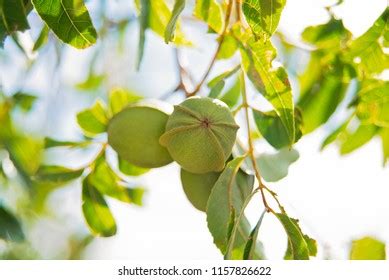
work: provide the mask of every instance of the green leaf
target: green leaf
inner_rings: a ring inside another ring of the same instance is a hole
[[[57,184],[62,184],[76,179],[80,177],[85,169],[71,169],[66,167],[60,166],[41,166],[38,170],[36,174],[34,175],[34,179],[40,182],[49,182]]]
[[[3,42],[6,36],[11,34],[17,31],[24,31],[30,28],[27,20],[27,16],[26,1],[20,0],[0,0],[0,47],[3,47]]]
[[[240,69],[240,64],[232,69],[226,71],[221,74],[220,74],[207,83],[207,85],[209,88],[213,88],[214,87],[222,81],[229,78],[230,77],[234,74]]]
[[[82,0],[51,0],[50,3],[44,0],[32,0],[33,5],[40,16],[61,41],[81,50],[95,44],[97,37],[97,33],[94,27],[87,9]]]
[[[386,163],[389,161],[389,128],[383,128],[385,129],[381,129],[381,133],[380,134],[382,142],[383,158],[383,164],[385,167]]]
[[[61,147],[73,147],[78,146],[82,144],[82,142],[64,141],[60,141],[52,138],[46,137],[44,140],[44,146],[47,150],[48,148]]]
[[[320,149],[322,150],[327,146],[335,141],[341,134],[345,133],[347,127],[351,120],[353,116],[352,116],[349,118],[337,128],[328,135],[323,142]]]
[[[342,155],[350,153],[357,149],[361,147],[368,142],[376,135],[378,131],[378,127],[374,125],[364,125],[362,124],[351,134],[344,135],[344,138],[340,148],[340,152]]]
[[[110,115],[112,116],[119,112],[125,107],[129,104],[132,103],[136,102],[142,99],[142,97],[129,90],[122,88],[115,88],[109,92],[109,103]]]
[[[232,87],[225,92],[223,96],[219,97],[219,99],[227,104],[230,108],[231,109],[235,107],[239,100],[241,91],[240,92],[241,87],[240,80],[238,77]]]
[[[140,6],[139,25],[139,29],[140,27],[139,34],[138,52],[136,68],[139,69],[143,58],[145,45],[146,35],[146,31],[149,27],[149,20],[151,12],[151,4],[149,0],[140,0]]]
[[[213,98],[218,98],[222,91],[225,85],[225,81],[223,80],[219,81],[214,87],[212,87],[210,92],[208,96],[208,97]]]
[[[277,115],[275,111],[266,112],[262,112],[257,110],[253,110],[254,119],[257,127],[262,136],[266,139],[268,143],[272,145],[274,148],[279,149],[286,147],[290,147],[293,143],[289,143],[290,139],[284,125],[283,124],[281,118]],[[302,134],[300,127],[301,125],[301,121],[299,117],[295,117],[295,136],[294,138],[296,142],[301,138]]]
[[[89,176],[89,181],[101,194],[109,196],[123,202],[128,203],[134,203],[140,205],[142,204],[142,199],[144,191],[142,188],[134,188],[130,189],[123,185],[123,183],[118,176],[110,167],[106,161],[105,157],[101,157],[96,160],[94,168],[92,172]]]
[[[96,187],[92,185],[89,179],[91,177],[87,176],[83,181],[82,190],[82,207],[84,216],[90,228],[94,235],[106,237],[112,236],[116,234],[117,229],[115,220],[102,194],[98,191]]]
[[[298,225],[295,220],[290,218],[285,214],[280,213],[276,213],[275,215],[283,226],[288,237],[288,249],[286,254],[285,259],[302,260],[309,260],[310,252],[308,245]]]
[[[166,27],[165,34],[165,42],[168,43],[173,39],[177,21],[180,15],[184,9],[185,7],[186,0],[175,0],[175,2],[171,16],[169,21]]]
[[[281,16],[281,14],[287,0],[243,0],[242,9],[247,21],[251,28],[253,32],[256,36],[262,36],[264,32],[269,38],[276,30]]]
[[[49,27],[45,24],[42,28],[40,33],[34,44],[33,49],[34,52],[39,50],[42,46],[46,44],[48,40],[49,31]]]
[[[357,240],[353,241],[350,253],[350,259],[353,260],[384,260],[386,259],[385,244],[382,242],[374,238],[370,237],[364,237],[364,238]]]
[[[362,85],[361,89],[358,93],[358,97],[359,97],[357,106],[356,111],[358,118],[362,120],[363,123],[368,123],[376,125],[382,127],[389,127],[389,81],[373,80],[365,80]]]
[[[268,182],[274,182],[278,181],[287,176],[289,167],[291,164],[298,160],[299,156],[299,152],[293,149],[289,150],[288,148],[284,148],[274,154],[269,154],[265,153],[261,154],[257,157],[257,163],[261,172],[263,179]]]
[[[85,80],[75,85],[76,89],[80,90],[81,91],[93,91],[98,89],[103,83],[106,77],[104,74],[98,74],[91,72]]]
[[[322,63],[323,58],[321,53],[314,52],[311,57],[311,61],[303,75],[300,78],[301,92],[297,107],[301,108],[304,126],[304,133],[309,133],[328,121],[344,97],[351,78],[350,70],[349,66],[344,64],[340,61],[332,61],[331,64]]]
[[[388,24],[389,18],[389,11],[387,8],[369,30],[361,36],[354,40],[349,47],[349,51],[346,56],[352,61],[356,62],[357,67],[360,72],[361,77],[365,77],[367,75],[376,73],[380,73],[384,70],[389,68],[389,56],[384,52],[382,43],[384,39],[384,34],[389,32],[389,28]]]
[[[289,143],[295,143],[295,129],[294,106],[292,92],[287,73],[283,67],[273,68],[272,62],[276,56],[276,51],[270,41],[266,42],[253,40],[252,36],[249,36],[249,39],[245,42],[244,40],[241,48],[242,62],[247,75],[257,89],[273,106],[277,114],[281,119],[284,126],[288,134]]]
[[[196,0],[196,2],[194,12],[194,16],[206,22],[211,29],[219,34],[223,32],[224,22],[223,13],[221,5],[215,0]]]
[[[243,258],[245,260],[253,260],[255,255],[255,251],[257,244],[257,240],[260,226],[261,226],[263,219],[264,216],[266,212],[265,210],[261,215],[256,225],[250,234],[250,235],[245,246]]]
[[[139,167],[132,164],[127,161],[120,158],[118,158],[118,166],[120,171],[124,174],[130,176],[139,176],[144,174],[148,172],[150,169]]]
[[[19,221],[18,220],[15,216],[1,205],[0,206],[0,239],[7,240],[5,241],[21,242],[25,240],[25,236]]]
[[[220,249],[223,254],[226,254],[228,239],[228,228],[230,220],[232,208],[234,208],[237,216],[239,215],[245,200],[252,192],[254,181],[254,177],[245,173],[239,169],[245,158],[246,157],[238,157],[229,162],[212,189],[211,194],[208,200],[207,209],[207,221],[208,227],[213,237],[215,245]],[[240,223],[240,230],[234,245],[234,248],[238,247],[245,243],[249,234],[249,230],[247,227],[247,220],[242,218],[242,223]]]
[[[338,20],[332,17],[327,23],[315,26],[308,27],[303,31],[302,36],[303,40],[315,46],[320,49],[339,49],[341,46],[340,42],[345,42],[351,38],[351,34],[344,26],[342,20]]]
[[[101,100],[97,100],[95,104],[90,108],[83,111],[77,114],[77,121],[79,125],[87,136],[94,136],[94,135],[106,132],[106,128],[108,121],[106,109],[104,104]]]
[[[235,38],[229,33],[226,33],[224,36],[220,49],[217,55],[217,59],[228,59],[232,57],[234,55],[238,48],[238,43],[237,43]]]
[[[31,109],[38,98],[35,96],[22,92],[16,92],[11,98],[14,104],[15,105],[19,107],[24,111],[26,112],[30,110],[32,110]]]

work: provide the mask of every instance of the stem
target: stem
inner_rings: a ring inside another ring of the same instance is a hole
[[[240,22],[241,20],[241,10],[242,0],[236,0],[235,3],[236,12],[237,22]]]
[[[261,193],[262,200],[267,212],[270,212],[275,213],[273,209],[268,205],[264,192],[264,189],[267,189],[262,180],[257,163],[255,159],[254,151],[254,147],[250,132],[249,108],[249,106],[247,100],[247,95],[246,91],[245,80],[244,71],[242,70],[240,74],[241,84],[241,88],[243,100],[243,105],[245,112],[245,116],[247,127],[247,133],[249,149],[248,152],[252,163],[256,178],[257,178],[259,185],[259,189]]]
[[[221,47],[224,41],[226,32],[227,32],[230,20],[232,9],[233,4],[233,0],[229,0],[227,7],[225,18],[225,25],[221,34],[218,39],[218,45],[216,50],[209,65],[204,74],[202,78],[193,91],[186,94],[187,98],[188,97],[195,95],[201,88],[211,71],[217,59],[217,57],[221,49]]]

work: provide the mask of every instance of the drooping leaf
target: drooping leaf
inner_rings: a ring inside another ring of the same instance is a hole
[[[58,140],[48,137],[47,136],[44,140],[44,146],[47,150],[49,148],[60,147],[74,147],[78,146],[82,144],[82,142],[66,141],[62,141]]]
[[[374,125],[365,125],[361,124],[352,134],[348,134],[344,136],[344,139],[342,143],[340,148],[340,152],[342,155],[350,153],[359,148],[368,142],[376,135],[378,131],[378,127]]]
[[[389,127],[389,82],[380,80],[366,80],[362,85],[361,89],[358,93],[358,102],[356,110],[357,115],[360,120],[364,123],[368,123],[376,125],[382,127]]]
[[[380,73],[384,70],[389,68],[389,56],[384,52],[382,43],[384,34],[389,32],[389,28],[388,24],[389,18],[389,11],[387,8],[376,21],[371,28],[367,31],[361,36],[354,40],[349,47],[349,51],[346,56],[352,61],[357,63],[358,67],[361,77],[365,77],[367,75],[376,73]]]
[[[8,241],[19,242],[24,241],[25,237],[20,223],[16,217],[8,210],[1,205],[0,206],[0,239],[2,239]]]
[[[222,73],[217,76],[207,83],[208,87],[211,88],[215,87],[217,84],[226,79],[227,79],[237,72],[240,68],[239,64],[238,66],[237,66]]]
[[[322,150],[330,144],[334,142],[339,136],[340,135],[345,132],[348,125],[352,118],[352,116],[351,116],[337,128],[333,131],[326,137],[321,145],[321,150]]]
[[[142,97],[131,91],[123,88],[115,88],[110,91],[109,96],[109,103],[110,115],[112,116],[119,112],[125,107],[129,104],[132,103],[136,102],[142,99]]]
[[[84,0],[51,0],[49,4],[46,0],[32,0],[33,5],[40,16],[48,26],[57,36],[62,41],[76,48],[81,49],[87,48],[95,43],[97,39],[97,33],[94,27],[87,9],[83,1]]]
[[[27,93],[21,92],[16,92],[11,98],[14,104],[15,105],[19,107],[25,112],[30,111],[37,99],[37,97],[33,95]]]
[[[165,34],[165,42],[168,43],[173,39],[177,21],[180,15],[184,9],[185,7],[186,0],[175,0],[175,2],[171,16],[169,21],[166,27]]]
[[[303,125],[304,133],[311,132],[328,121],[344,97],[352,76],[350,67],[344,64],[340,61],[333,61],[330,67],[326,62],[322,63],[323,58],[321,53],[315,52],[311,55],[311,60],[305,72],[300,77],[301,92],[297,107],[301,108],[304,126]]]
[[[257,240],[260,226],[261,226],[263,219],[264,216],[266,212],[265,210],[260,217],[256,225],[253,230],[252,230],[245,246],[243,258],[245,260],[253,260],[255,255],[255,251],[257,244]]]
[[[267,141],[270,144],[276,149],[280,149],[284,147],[289,147],[295,143],[290,143],[290,139],[284,125],[283,124],[281,118],[277,115],[275,111],[266,112],[262,112],[257,110],[253,110],[254,119],[256,124],[256,126],[261,134]],[[301,126],[301,121],[299,117],[295,117],[295,136],[294,140],[297,141],[301,138],[302,134],[300,126]]]
[[[142,204],[142,199],[144,191],[142,188],[127,188],[115,172],[111,168],[106,161],[105,157],[101,157],[96,160],[94,168],[92,172],[89,176],[89,181],[101,194],[106,195],[126,203],[134,203],[140,205]]]
[[[275,215],[283,226],[288,237],[288,247],[285,259],[302,260],[308,260],[310,255],[310,251],[307,242],[298,225],[294,219],[289,218],[286,214],[280,213],[276,213]]]
[[[242,61],[246,74],[259,92],[273,105],[275,111],[282,121],[288,134],[289,142],[294,144],[295,140],[295,129],[294,106],[292,92],[287,73],[283,67],[273,68],[272,62],[276,56],[276,51],[270,41],[264,42],[262,40],[256,41],[250,35],[247,40],[242,39],[241,49]]]
[[[132,164],[120,158],[118,158],[118,166],[120,171],[124,174],[130,176],[139,176],[148,172],[150,169],[139,167]]]
[[[39,35],[35,42],[33,47],[33,51],[37,51],[43,46],[47,43],[48,39],[49,31],[49,27],[45,24],[42,28],[40,33],[39,34]]]
[[[99,74],[93,72],[93,71],[89,73],[89,74],[85,80],[75,85],[76,89],[80,90],[81,91],[94,91],[98,89],[103,83],[106,77],[104,74]]]
[[[385,260],[386,258],[385,245],[383,242],[371,237],[364,237],[364,238],[357,240],[353,241],[350,253],[350,259],[353,260]]]
[[[76,179],[80,177],[85,169],[71,169],[66,167],[60,166],[41,166],[38,170],[36,174],[34,175],[34,179],[40,182],[49,182],[57,184],[62,184]]]
[[[103,102],[99,100],[97,100],[94,105],[90,108],[83,111],[77,114],[77,121],[79,125],[83,130],[86,135],[93,136],[97,134],[104,133],[106,130],[106,126],[108,122],[107,114],[105,106]]]
[[[261,36],[265,33],[269,37],[276,31],[281,15],[281,14],[287,0],[243,0],[242,5],[242,9],[246,19],[251,28],[255,35]]]
[[[225,81],[223,80],[219,81],[214,87],[212,87],[208,96],[208,97],[213,98],[218,98],[222,91],[225,85]]]
[[[238,216],[239,215],[245,200],[251,193],[253,188],[254,177],[245,173],[238,169],[243,162],[245,157],[238,157],[229,162],[215,184],[208,200],[207,209],[207,219],[208,227],[212,235],[216,245],[224,255],[226,252],[228,240],[228,228],[230,220],[232,207]],[[247,241],[250,229],[246,227],[248,221],[244,218],[241,223],[235,243],[233,247],[235,248],[239,247]]]
[[[238,77],[232,87],[225,92],[219,99],[227,104],[231,109],[235,107],[237,104],[241,95],[240,92],[241,94],[240,88],[241,90],[240,80]]]
[[[145,45],[146,35],[146,31],[149,27],[149,19],[151,11],[150,2],[149,0],[140,0],[140,4],[139,25],[139,35],[138,52],[136,68],[139,69],[143,58]]]
[[[385,167],[386,163],[389,161],[389,128],[383,128],[385,129],[381,129],[381,133],[380,134],[382,142],[383,158],[383,164]]]
[[[28,2],[24,0],[0,0],[0,47],[2,47],[5,37],[17,31],[24,31],[30,28],[27,19],[27,13],[28,13],[26,5]]]
[[[224,25],[224,23],[223,12],[220,4],[215,0],[196,0],[196,2],[194,12],[194,16],[195,16],[200,19],[207,23],[210,28],[214,31],[218,33],[222,33]]]
[[[269,154],[265,153],[261,154],[257,157],[257,163],[262,175],[263,179],[268,182],[273,182],[278,181],[287,176],[289,167],[291,164],[298,160],[299,156],[298,151],[293,149],[289,150],[288,148],[284,148],[274,154]]]
[[[327,23],[319,25],[307,27],[303,32],[302,35],[303,40],[313,45],[317,48],[322,49],[340,49],[340,42],[347,42],[347,40],[351,38],[351,34],[344,26],[342,20],[334,19],[336,18],[331,18]]]
[[[90,228],[94,235],[106,237],[112,236],[116,234],[117,229],[115,220],[104,198],[100,192],[91,183],[88,176],[83,180],[82,191],[82,207],[84,216]]]

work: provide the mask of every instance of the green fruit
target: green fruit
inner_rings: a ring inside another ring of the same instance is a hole
[[[203,174],[197,174],[191,173],[181,168],[181,180],[184,191],[188,199],[195,208],[201,211],[205,212],[209,196],[214,185],[219,177],[220,173],[218,172],[211,172]]]
[[[164,133],[169,114],[167,109],[161,107],[161,105],[149,104],[142,104],[140,103],[126,108],[114,116],[110,121],[108,127],[108,141],[111,146],[118,154],[121,158],[137,166],[145,168],[150,168],[161,167],[173,161],[166,148],[160,145],[159,140],[160,136]]]
[[[160,143],[167,148],[173,159],[184,169],[193,173],[205,173],[215,171],[221,171],[224,167],[226,161],[230,155],[236,138],[238,127],[231,112],[226,104],[217,99],[193,97],[174,107],[174,111],[168,120],[165,132],[160,139]]]

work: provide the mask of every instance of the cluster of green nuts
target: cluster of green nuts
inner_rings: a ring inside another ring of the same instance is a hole
[[[232,114],[227,105],[219,100],[205,97],[192,97],[187,99],[179,105],[175,105],[173,111],[169,104],[161,103],[148,103],[142,102],[128,106],[112,118],[108,127],[108,142],[121,158],[134,165],[145,168],[154,168],[163,166],[175,161],[181,166],[181,178],[185,192],[193,205],[200,210],[205,210],[204,198],[208,198],[211,189],[231,154],[236,138],[238,127]]]

